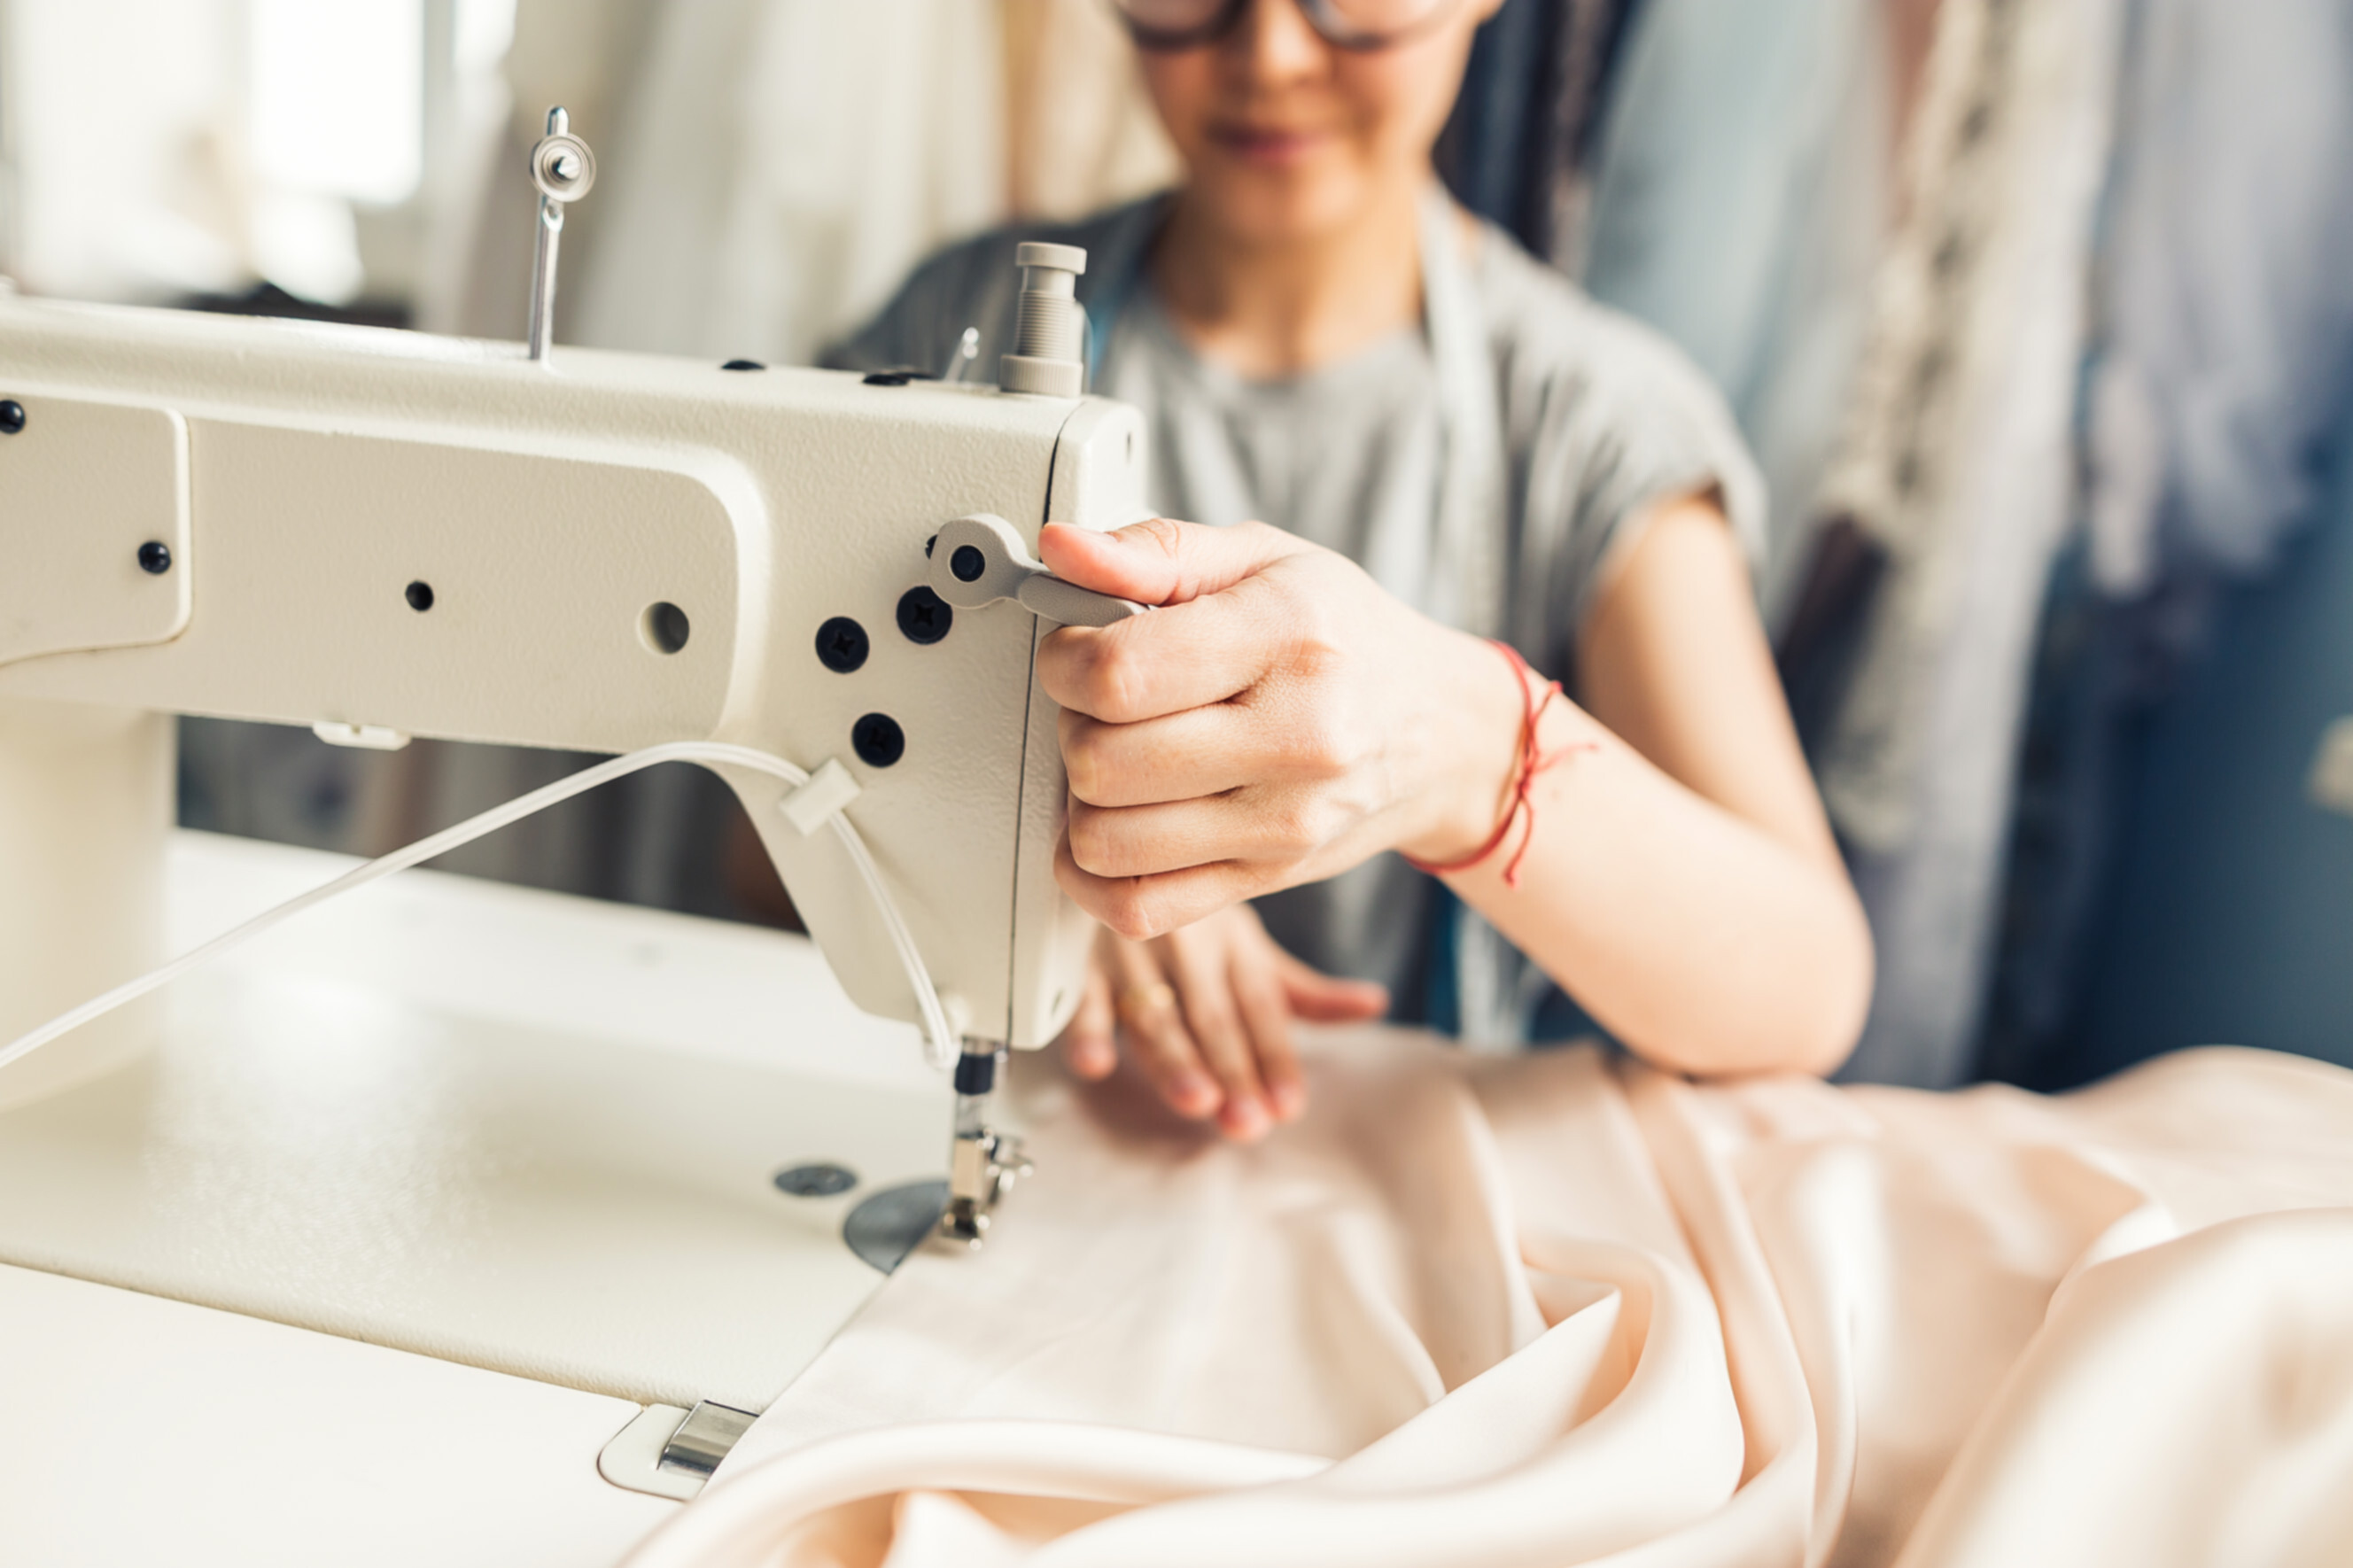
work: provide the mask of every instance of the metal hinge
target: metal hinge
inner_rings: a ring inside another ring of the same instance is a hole
[[[756,1414],[703,1400],[689,1411],[665,1405],[649,1405],[611,1439],[598,1456],[599,1473],[610,1483],[625,1489],[686,1501],[697,1495],[723,1459],[756,1419]]]

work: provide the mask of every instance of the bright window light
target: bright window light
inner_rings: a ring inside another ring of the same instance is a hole
[[[399,204],[417,191],[422,169],[423,0],[249,0],[250,134],[255,162],[262,179],[283,189],[382,205]],[[486,0],[471,0],[460,12],[499,9]],[[486,35],[494,28],[486,21],[472,24]],[[508,0],[506,27],[512,31],[512,0]]]
[[[455,63],[459,74],[485,74],[495,68],[504,58],[512,43],[517,0],[456,0]]]

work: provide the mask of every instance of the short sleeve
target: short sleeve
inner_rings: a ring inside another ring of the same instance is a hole
[[[1592,302],[1565,279],[1513,247],[1487,263],[1487,298],[1508,443],[1514,460],[1514,558],[1520,569],[1511,616],[1514,636],[1559,670],[1572,669],[1576,637],[1600,586],[1659,504],[1687,494],[1714,493],[1752,571],[1764,558],[1766,487],[1721,395],[1678,348],[1650,328]]]

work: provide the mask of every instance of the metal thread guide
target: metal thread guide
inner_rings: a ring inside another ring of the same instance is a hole
[[[529,331],[529,357],[535,362],[546,362],[551,349],[560,239],[565,220],[565,205],[587,195],[596,178],[596,161],[587,144],[569,132],[567,110],[558,105],[548,110],[545,134],[530,154],[530,174],[540,195]]]

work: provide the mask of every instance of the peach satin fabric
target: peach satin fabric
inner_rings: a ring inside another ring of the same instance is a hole
[[[1989,1086],[1949,1096],[1780,1079],[1700,1088],[1588,1048],[1511,1058],[1471,1057],[1398,1032],[1353,1031],[1311,1040],[1312,1113],[1256,1149],[1224,1147],[1160,1117],[1130,1083],[1082,1090],[1036,1062],[1018,1088],[1039,1174],[1013,1194],[984,1254],[919,1253],[747,1435],[709,1490],[640,1549],[633,1568],[1050,1564],[1700,1564],[2348,1563],[2353,1545],[2353,1073],[2250,1050],[2189,1052],[2059,1100]]]

